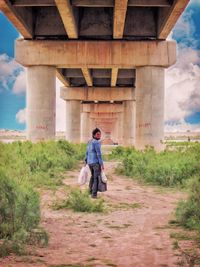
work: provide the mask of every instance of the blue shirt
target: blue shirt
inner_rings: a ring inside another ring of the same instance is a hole
[[[103,162],[101,152],[101,145],[100,141],[96,140],[97,139],[92,139],[92,140],[88,142],[87,147],[86,155],[85,160],[87,164],[93,164],[97,163],[101,165],[103,165]]]

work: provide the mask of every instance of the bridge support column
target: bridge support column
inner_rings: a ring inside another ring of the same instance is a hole
[[[80,101],[74,100],[66,100],[66,139],[71,142],[78,143],[80,142],[80,126],[81,120],[80,122],[81,114],[81,106]]]
[[[133,146],[135,141],[135,102],[133,101],[124,101],[124,107],[123,130],[123,144],[127,146]]]
[[[117,143],[118,141],[118,119],[115,123],[113,128],[111,132],[111,138],[114,143]]]
[[[139,149],[144,149],[146,145],[151,145],[157,150],[163,149],[163,146],[161,142],[164,138],[164,68],[160,67],[142,67],[136,69],[136,141],[135,146]]]
[[[27,139],[35,142],[36,141],[51,139],[55,139],[55,112],[56,90],[56,85],[55,81],[56,77],[56,72],[55,67],[51,66],[31,66],[27,68],[27,92],[26,96],[27,108]]]
[[[123,133],[124,129],[123,124],[123,113],[118,113],[118,122],[117,120],[118,128],[118,143],[121,144],[123,143]]]
[[[97,127],[99,127],[95,119],[90,118],[90,133],[92,137],[92,131]]]
[[[81,115],[81,142],[86,143],[88,142],[92,135],[91,136],[91,131],[90,127],[91,128],[90,116],[89,114],[91,113],[86,112],[82,112]]]
[[[113,142],[115,143],[122,144],[123,142],[123,113],[117,113],[117,119],[115,123],[114,127],[111,133]]]

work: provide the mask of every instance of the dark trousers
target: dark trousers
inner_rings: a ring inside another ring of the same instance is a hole
[[[91,172],[91,176],[89,184],[89,190],[92,195],[92,196],[96,197],[97,196],[98,186],[98,180],[99,180],[98,178],[101,172],[101,166],[98,164],[89,164],[89,167]]]

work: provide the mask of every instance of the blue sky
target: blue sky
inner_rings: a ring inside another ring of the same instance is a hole
[[[168,39],[176,40],[178,45],[178,56],[177,63],[166,71],[165,94],[165,131],[176,131],[178,130],[185,131],[189,130],[200,131],[200,14],[200,0],[191,0],[190,3],[173,30]],[[14,57],[14,40],[19,37],[19,34],[5,16],[0,11],[0,129],[14,129],[21,130],[25,129],[25,80],[25,69],[15,62]],[[64,104],[57,96],[57,130],[65,130],[64,121],[64,117],[58,114],[63,114]]]

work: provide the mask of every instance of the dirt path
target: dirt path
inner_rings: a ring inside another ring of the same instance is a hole
[[[177,202],[181,197],[181,193],[162,191],[157,188],[141,185],[136,182],[122,176],[118,176],[113,173],[116,163],[110,162],[106,164],[106,171],[111,178],[108,185],[108,191],[101,196],[114,207],[111,212],[104,214],[93,214],[75,213],[69,210],[52,210],[52,201],[58,198],[64,197],[66,193],[61,189],[57,192],[47,191],[43,192],[42,199],[42,224],[51,237],[47,248],[36,249],[33,256],[19,257],[11,256],[0,261],[0,267],[20,267],[37,266],[41,267],[46,266],[50,267],[81,266],[95,266],[140,267],[177,266],[178,257],[172,247],[173,240],[169,237],[171,230],[166,226],[171,218],[173,218],[172,214]],[[72,186],[76,186],[77,177],[78,171],[68,172],[65,183]],[[134,204],[133,208],[130,204]]]

